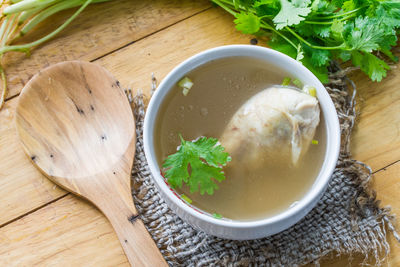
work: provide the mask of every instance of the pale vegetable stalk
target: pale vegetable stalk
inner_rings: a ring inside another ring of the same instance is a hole
[[[0,19],[0,77],[2,80],[2,89],[0,101],[0,110],[3,106],[7,95],[7,85],[6,74],[1,62],[4,54],[11,51],[23,52],[29,55],[30,49],[47,41],[52,38],[69,25],[89,4],[109,1],[111,0],[11,0],[7,7],[6,5],[3,9],[4,1],[0,1],[0,6],[3,10]],[[33,42],[15,45],[15,41],[20,37],[30,32],[40,23],[44,21],[50,16],[59,12],[74,7],[79,7],[62,25],[43,37]]]
[[[187,96],[189,92],[193,85],[193,83],[191,79],[187,77],[184,77],[183,79],[178,82],[178,86],[182,88],[182,92],[184,96]]]

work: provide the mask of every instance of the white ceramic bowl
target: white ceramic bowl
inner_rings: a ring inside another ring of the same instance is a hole
[[[152,97],[147,110],[144,125],[144,150],[154,181],[168,205],[178,216],[195,227],[209,234],[224,238],[242,240],[261,238],[272,235],[290,227],[304,217],[318,202],[325,190],[335,167],[338,157],[340,146],[340,129],[336,110],[327,92],[321,83],[310,71],[297,61],[279,52],[264,47],[245,45],[230,45],[215,48],[202,52],[186,60],[173,69],[163,80]],[[160,173],[160,169],[156,159],[153,134],[158,111],[167,94],[182,77],[192,70],[212,60],[234,56],[243,56],[261,59],[272,65],[284,70],[292,76],[297,78],[304,84],[314,86],[317,90],[317,95],[324,118],[327,136],[327,144],[324,162],[318,176],[306,195],[295,205],[278,215],[259,220],[243,222],[217,219],[205,214],[200,213],[190,207],[173,193],[169,188]]]

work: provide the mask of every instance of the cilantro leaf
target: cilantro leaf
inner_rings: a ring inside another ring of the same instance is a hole
[[[253,0],[233,0],[233,3],[236,9],[238,9],[240,7],[247,9],[250,7],[251,7]]]
[[[314,0],[311,5],[311,8],[313,12],[320,14],[324,14],[329,15],[336,10],[337,10],[337,6],[335,3],[335,1],[319,0]],[[341,6],[341,5],[342,4],[338,5]]]
[[[344,1],[345,0],[333,0],[331,1],[334,6],[338,8],[342,6]]]
[[[351,59],[351,51],[340,51],[336,53],[338,58],[339,58],[344,62],[345,62]]]
[[[254,7],[259,7],[264,5],[267,6],[271,6],[271,8],[275,8],[275,9],[279,7],[279,0],[256,0],[254,3]]]
[[[305,19],[305,15],[306,16],[311,12],[311,8],[309,7],[298,7],[296,6],[292,3],[287,0],[280,0],[281,4],[281,8],[278,14],[274,17],[273,21],[276,25],[276,29],[279,30],[287,26],[295,25],[298,24]]]
[[[301,34],[306,37],[312,37],[319,36],[323,38],[328,38],[331,34],[331,26],[329,25],[315,25],[307,24],[303,22],[302,22],[296,26],[295,27],[296,30]]]
[[[381,2],[376,11],[376,15],[383,18],[384,22],[384,24],[388,27],[395,28],[399,28],[400,26],[400,1],[392,0],[393,1],[388,0],[390,1],[385,1]]]
[[[400,0],[395,0],[211,0],[236,17],[237,28],[246,33],[256,33],[260,36],[264,35],[271,36],[267,44],[272,48],[286,54],[301,62],[315,74],[323,82],[328,82],[327,68],[332,60],[343,62],[351,60],[352,65],[359,66],[373,81],[379,81],[385,76],[389,67],[387,63],[375,55],[384,55],[386,60],[396,61],[399,59],[390,51],[397,44],[400,25]]]
[[[393,61],[396,62],[398,62],[399,58],[393,54],[390,50],[384,48],[382,49],[381,50],[382,54],[383,53]]]
[[[291,2],[294,6],[299,7],[307,7],[311,2],[311,0],[291,0]]]
[[[268,43],[269,47],[280,52],[285,54],[295,59],[296,59],[297,55],[297,48],[295,48],[278,35],[274,34],[275,35],[272,35]]]
[[[305,57],[309,58],[308,59],[308,63],[316,67],[319,67],[328,66],[330,62],[332,57],[332,53],[328,50],[325,50],[312,48],[306,45],[302,45],[302,48],[304,52]],[[309,40],[310,43],[313,43],[313,40]]]
[[[336,19],[334,19],[331,25],[331,31],[334,39],[339,41],[343,40],[342,31],[343,33],[344,26],[343,22]]]
[[[390,68],[387,63],[370,53],[362,53],[357,51],[353,51],[352,54],[352,61],[355,66],[359,66],[362,71],[369,75],[372,81],[376,81],[380,82],[384,76],[385,78],[386,76],[386,71],[390,69]]]
[[[353,0],[349,0],[344,2],[343,3],[341,9],[346,12],[346,11],[350,11],[356,8],[356,5]]]
[[[231,159],[228,153],[224,152],[224,148],[219,144],[217,139],[202,137],[195,141],[185,141],[180,135],[181,141],[181,145],[177,153],[168,156],[163,165],[164,174],[169,184],[174,188],[178,187],[181,188],[184,183],[188,185],[191,193],[199,191],[202,195],[206,192],[211,196],[218,187],[215,180],[219,182],[225,180],[225,175],[222,169]]]
[[[331,32],[331,27],[328,25],[315,25],[314,28],[314,32],[319,36],[323,38],[328,38],[330,36]]]
[[[259,31],[260,27],[260,18],[252,13],[248,13],[242,12],[236,15],[236,19],[234,21],[236,24],[236,29],[246,34],[253,34]]]
[[[311,54],[310,58],[312,64],[318,67],[323,66],[327,66],[329,63],[331,59],[331,55],[330,51],[326,50],[314,49],[307,48],[312,51],[308,52]],[[307,55],[309,56],[308,53]]]
[[[256,12],[257,16],[261,17],[266,16],[277,16],[275,15],[279,12],[280,4],[279,0],[259,0],[255,1],[253,6]]]
[[[373,19],[366,17],[357,17],[353,23],[347,23],[344,27],[344,36],[346,45],[350,48],[354,50],[359,50],[365,52],[373,52],[371,51],[376,50],[380,47],[380,43],[385,40],[383,39],[386,35],[385,29],[381,25],[381,20]]]
[[[303,65],[311,71],[322,83],[326,83],[329,82],[328,71],[327,66],[316,66],[314,65],[309,57],[304,57],[301,61]]]

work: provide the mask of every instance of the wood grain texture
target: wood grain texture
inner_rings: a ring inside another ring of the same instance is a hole
[[[67,196],[0,229],[0,266],[51,266],[63,264],[69,266],[129,266],[124,255],[117,238],[111,226],[102,214],[90,204],[80,200],[71,194]],[[398,191],[400,184],[399,178],[400,168],[400,163],[388,167],[385,171],[381,171],[376,174],[374,184],[384,205],[391,204],[394,212],[400,213],[400,200],[392,201],[399,198],[387,182],[391,182]],[[355,255],[351,259],[346,255],[339,257],[331,254],[321,261],[321,266],[339,267],[348,266],[356,266],[363,261],[363,257]],[[391,237],[392,251],[385,266],[400,266],[400,247]]]
[[[368,164],[376,171],[400,159],[400,92],[399,88],[400,76],[400,63],[397,63],[389,73],[387,77],[380,83],[371,82],[364,74],[359,71],[350,77],[356,82],[358,90],[358,107],[360,114],[352,135],[352,145],[351,149],[353,157]]]
[[[97,64],[80,61],[68,61],[56,64],[42,70],[31,79],[22,90],[16,110],[16,128],[22,144],[27,155],[42,172],[53,181],[70,191],[91,201],[107,216],[115,230],[130,263],[134,266],[160,266],[167,265],[140,219],[133,202],[130,183],[131,169],[135,152],[136,137],[134,117],[128,100],[118,81],[106,70]]]
[[[0,200],[0,226],[24,214],[29,211],[37,208],[66,194],[66,192],[47,179],[32,165],[22,148],[16,132],[14,121],[16,104],[18,99],[16,98],[7,102],[0,114]]]
[[[158,80],[162,80],[169,71],[184,60],[191,56],[204,50],[218,46],[232,44],[250,44],[251,36],[240,34],[235,28],[232,20],[232,16],[219,9],[213,8],[155,34],[96,61],[98,63],[112,72],[123,85],[141,89],[146,93],[150,92],[151,83],[150,82],[151,74],[153,71]]]
[[[27,81],[39,70],[44,67],[57,62],[70,59],[78,59],[93,60],[150,34],[176,22],[210,7],[208,0],[200,1],[177,0],[171,1],[147,1],[118,0],[107,3],[90,6],[68,27],[54,39],[36,49],[29,59],[20,54],[12,53],[7,56],[3,62],[6,66],[10,88],[9,98],[18,94]],[[0,226],[67,193],[47,180],[43,175],[34,168],[22,151],[16,136],[14,127],[12,122],[17,101],[14,99],[7,102],[4,108],[0,112],[0,156],[2,160],[0,164],[0,191],[9,193],[0,195]],[[40,24],[33,35],[27,35],[25,40],[29,41],[49,31],[49,27],[59,24],[73,12],[68,11],[48,19],[53,23]]]
[[[150,74],[154,71],[160,81],[174,66],[188,57],[205,49],[220,45],[239,43],[248,44],[251,37],[239,34],[232,26],[232,17],[217,9],[212,9],[173,26],[137,42],[119,51],[96,61],[96,63],[104,66],[116,76],[123,86],[131,86],[142,89],[144,93],[148,95],[150,90]],[[6,102],[6,106],[0,113],[0,131],[1,141],[8,140],[0,148],[0,155],[3,161],[0,165],[0,190],[9,193],[0,195],[0,199],[8,205],[0,205],[0,225],[49,202],[66,193],[48,182],[44,176],[34,168],[23,152],[17,138],[13,123],[14,114],[17,100],[13,99]],[[58,190],[53,194],[43,192],[54,192],[54,187]]]
[[[373,187],[377,193],[377,199],[381,200],[381,206],[386,206],[391,207],[393,214],[397,215],[397,219],[394,224],[400,234],[400,199],[399,195],[400,189],[400,161],[376,173],[373,182]],[[391,252],[388,258],[387,266],[400,266],[400,243],[396,240],[392,234],[389,234],[389,243],[391,248]]]
[[[109,2],[91,5],[84,11],[63,31],[52,40],[35,49],[29,59],[23,54],[14,52],[6,55],[3,61],[6,70],[9,86],[9,98],[18,94],[27,81],[39,70],[51,64],[67,60],[74,60],[78,59],[90,61],[102,56],[186,18],[210,7],[210,2],[206,0],[195,1],[185,0],[174,0],[170,1],[158,0],[149,1],[131,0],[115,0]],[[32,41],[49,32],[68,18],[75,10],[69,10],[53,16],[36,28],[32,33],[25,36],[21,41]]]
[[[14,261],[19,265],[53,265],[57,264],[110,266],[127,265],[126,259],[111,226],[100,212],[83,202],[76,200],[74,196],[68,196],[49,205],[0,229],[0,239],[8,238],[14,242],[0,242],[0,266],[9,266]],[[250,37],[241,35],[234,30],[231,17],[220,10],[212,9],[170,27],[130,45],[101,59],[99,63],[113,72],[125,87],[131,83],[135,88],[142,88],[146,94],[150,87],[150,73],[154,71],[160,80],[173,66],[189,56],[203,49],[222,44],[249,43]],[[9,127],[16,103],[16,98],[6,103],[6,109],[0,112],[0,155],[0,191],[6,190],[7,194],[0,194],[0,200],[6,201],[7,207],[0,205],[0,222],[6,218],[14,218],[65,193],[55,187],[58,193],[52,194],[53,185],[40,175],[27,159],[16,142],[15,129]],[[376,149],[362,149],[353,155],[358,159],[373,156],[379,149],[376,138],[392,134],[387,127],[382,127],[377,136],[373,129],[374,125],[363,120],[397,120],[398,114],[378,111],[371,112],[369,117],[361,116],[357,133],[353,137],[353,151],[357,150],[357,141],[360,132],[365,130],[364,137]],[[385,172],[380,172],[376,175],[387,189],[381,192],[393,196],[387,201],[394,207],[400,207],[397,187],[392,185],[399,180],[399,170],[391,167]],[[353,78],[359,87],[367,88],[358,91],[364,97],[362,113],[376,103],[368,99],[375,94],[364,94],[363,91],[380,92],[383,96],[390,87],[384,86],[386,80],[379,84],[370,84],[362,74]],[[334,256],[332,260],[323,261],[323,266],[348,266],[349,256],[343,256],[341,261]],[[390,98],[376,99],[383,108],[400,98],[393,90]],[[400,251],[399,247],[394,241],[390,258],[397,259],[390,266],[400,265],[399,259]],[[395,158],[400,159],[397,154],[391,155],[397,147],[388,145],[387,159],[382,163],[389,162]],[[55,223],[56,219],[70,213],[66,223]],[[396,73],[393,79],[400,82],[400,76]],[[352,265],[357,266],[357,259]],[[377,187],[379,193],[382,187]],[[394,173],[390,177],[387,173]],[[58,51],[53,50],[53,55]],[[364,127],[360,128],[361,123]]]
[[[129,266],[129,265],[115,233],[109,222],[96,208],[72,195],[70,195],[62,199],[49,205],[7,226],[0,228],[0,266]]]

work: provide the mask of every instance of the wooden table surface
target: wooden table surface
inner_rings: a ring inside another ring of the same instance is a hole
[[[220,45],[235,44],[249,44],[251,36],[242,35],[235,30],[231,16],[213,6],[208,1],[172,0],[137,1],[131,0],[120,0],[90,6],[65,30],[57,37],[34,51],[29,59],[16,53],[6,55],[5,61],[10,87],[10,92],[4,109],[0,111],[0,266],[32,266],[36,265],[83,266],[128,266],[127,261],[116,235],[105,217],[92,205],[66,192],[48,180],[32,165],[19,144],[14,125],[14,115],[19,92],[32,75],[44,67],[60,61],[76,59],[91,61],[105,67],[114,74],[124,87],[141,88],[147,95],[150,89],[150,74],[154,72],[159,81],[178,63],[200,51]],[[382,83],[371,83],[364,74],[357,72],[351,75],[358,87],[358,107],[361,112],[352,139],[353,158],[369,164],[375,172],[373,185],[383,205],[391,205],[394,213],[400,214],[400,102],[400,72],[398,63]],[[72,12],[68,11],[51,18],[52,23],[40,26],[31,38],[39,36],[64,20]],[[387,261],[388,266],[400,266],[400,246],[389,233],[392,250]],[[322,266],[343,266],[349,264],[349,255],[338,257],[334,255],[322,261]],[[363,258],[353,255],[353,265],[361,262]]]

